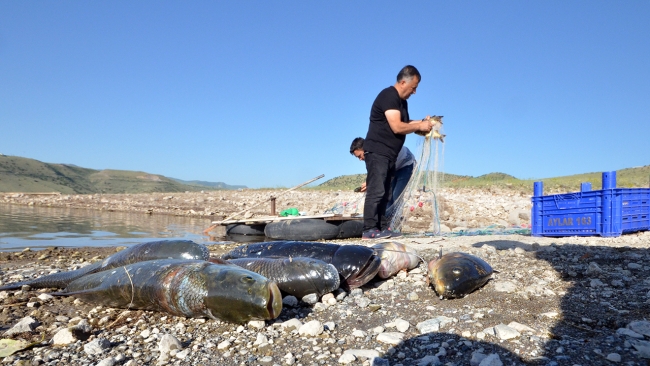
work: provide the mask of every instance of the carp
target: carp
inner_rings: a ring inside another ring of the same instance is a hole
[[[272,258],[291,257],[305,257],[318,259],[331,264],[336,268],[341,278],[341,285],[349,289],[359,287],[370,281],[377,273],[381,263],[380,259],[371,248],[358,245],[341,245],[313,242],[287,241],[277,241],[242,245],[235,248],[221,257],[224,259],[268,257]]]
[[[34,288],[64,288],[71,282],[85,275],[137,262],[159,259],[172,258],[172,259],[205,260],[209,259],[210,255],[209,251],[205,245],[199,244],[189,240],[162,240],[137,244],[120,251],[102,260],[76,270],[56,273],[44,276],[31,280],[8,284],[4,286],[0,287],[0,291],[20,289],[23,285],[28,285]]]
[[[428,265],[428,278],[429,282],[441,299],[446,298],[458,298],[463,297],[481,287],[489,280],[494,271],[490,265],[482,259],[470,254],[459,252],[455,252],[442,255],[430,261]]]
[[[398,242],[386,242],[373,245],[371,248],[376,251],[381,260],[381,264],[377,276],[383,279],[391,277],[402,270],[410,270],[418,266],[421,260],[414,249]]]
[[[58,296],[73,296],[87,303],[112,307],[159,311],[178,316],[193,317],[204,317],[238,323],[242,323],[252,320],[264,320],[277,318],[282,309],[282,297],[276,284],[261,275],[234,265],[213,263],[208,261],[180,259],[162,259],[135,263],[86,275],[71,282],[63,292],[52,293]]]
[[[318,259],[301,257],[293,257],[289,258],[247,258],[231,259],[226,262],[228,262],[262,275],[270,280],[275,281],[282,292],[301,298],[309,294],[316,293],[319,297],[335,290],[340,287],[340,279],[337,269],[331,264]]]

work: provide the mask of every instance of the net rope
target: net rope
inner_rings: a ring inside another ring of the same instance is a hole
[[[444,175],[442,171],[444,160],[444,139],[426,136],[418,139],[416,158],[418,158],[409,181],[400,196],[394,199],[393,204],[388,208],[386,215],[389,221],[389,226],[393,231],[406,233],[410,231],[405,224],[415,211],[420,209],[431,210],[431,225],[424,231],[438,236],[441,231],[441,225],[439,201],[439,190],[444,179]],[[433,128],[442,137],[442,122]]]

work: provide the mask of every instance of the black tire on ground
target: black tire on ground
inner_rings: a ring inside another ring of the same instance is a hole
[[[225,238],[226,240],[231,241],[238,243],[252,243],[261,242],[265,241],[266,237],[262,235],[252,235],[232,234],[228,234]]]
[[[231,224],[226,226],[226,234],[229,235],[237,234],[238,235],[246,235],[265,236],[264,231],[266,224],[252,224],[248,225],[244,224]]]
[[[319,240],[327,240],[336,238],[340,231],[338,226],[327,222],[321,219],[292,219],[274,222],[267,224],[264,232],[266,236],[273,239],[282,240],[310,241]]]
[[[339,233],[336,239],[343,239],[361,237],[363,229],[363,220],[349,220],[347,221],[342,221],[339,225]]]

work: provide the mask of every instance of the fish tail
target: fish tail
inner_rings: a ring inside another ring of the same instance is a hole
[[[24,285],[29,285],[29,282],[27,281],[23,282],[19,282],[10,284],[3,286],[0,287],[0,291],[4,291],[15,290],[19,289]]]

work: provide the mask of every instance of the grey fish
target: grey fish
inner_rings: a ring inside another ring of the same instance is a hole
[[[430,261],[428,265],[428,276],[429,282],[434,288],[437,294],[442,298],[456,298],[463,297],[481,287],[489,280],[494,271],[490,265],[482,259],[470,254],[459,252],[454,252],[443,255]]]
[[[364,246],[356,245],[339,245],[326,243],[291,241],[275,241],[250,244],[238,246],[222,256],[223,259],[272,257],[276,258],[285,257],[305,257],[317,259],[333,264],[341,277],[341,286],[351,289],[361,287],[375,277],[380,265],[380,259],[372,249]]]
[[[135,263],[86,275],[70,283],[63,292],[54,293],[54,295],[68,295],[78,298],[87,303],[119,308],[126,308],[159,311],[179,316],[192,317],[205,317],[238,323],[242,323],[252,320],[264,320],[277,318],[282,309],[282,297],[276,284],[261,275],[234,265],[226,264],[218,264],[206,261],[181,259],[163,259]]]
[[[205,245],[199,244],[189,240],[164,240],[137,244],[120,251],[102,260],[76,270],[56,273],[44,276],[31,280],[8,284],[4,286],[0,287],[0,291],[20,289],[23,285],[28,285],[34,288],[64,288],[71,282],[87,274],[93,273],[137,262],[158,259],[170,258],[194,260],[196,259],[205,260],[209,259],[210,255],[209,251]]]
[[[340,280],[338,272],[335,266],[331,264],[314,258],[298,257],[290,258],[247,258],[231,259],[226,261],[260,274],[269,279],[276,282],[280,290],[288,294],[301,298],[309,294],[315,293],[320,296],[333,291],[340,286]]]

